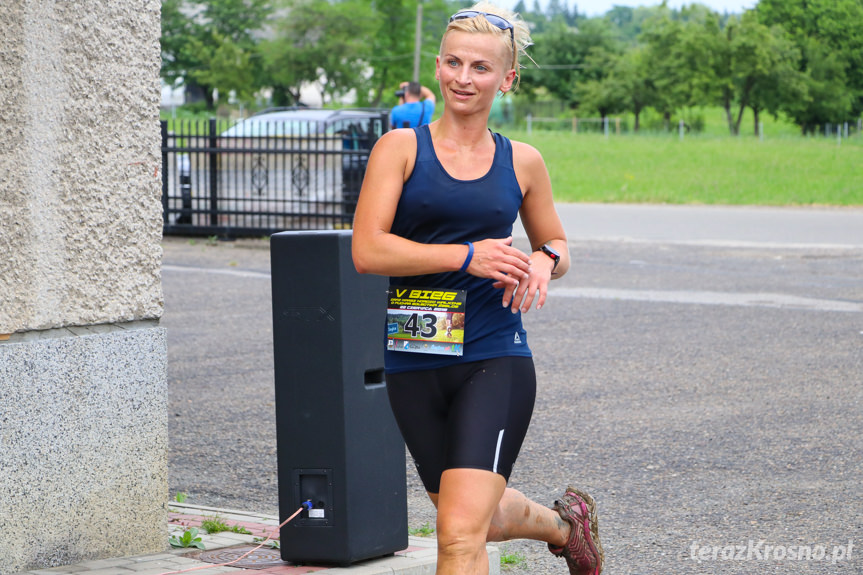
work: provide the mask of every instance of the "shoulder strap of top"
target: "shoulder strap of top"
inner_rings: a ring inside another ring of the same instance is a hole
[[[417,140],[417,160],[423,159],[424,160],[433,158],[433,151],[429,126],[426,124],[415,128],[414,130]]]
[[[511,168],[513,167],[513,157],[511,141],[506,137],[496,132],[492,132],[494,138],[496,142],[495,159],[495,163],[500,163]]]

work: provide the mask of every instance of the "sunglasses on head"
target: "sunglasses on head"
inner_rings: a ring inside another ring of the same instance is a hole
[[[514,46],[514,29],[512,24],[505,19],[497,15],[484,12],[469,10],[465,10],[452,15],[448,22],[452,22],[456,20],[467,19],[482,16],[491,24],[504,31],[509,31]]]

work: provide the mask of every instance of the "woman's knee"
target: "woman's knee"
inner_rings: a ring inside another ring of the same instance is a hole
[[[463,560],[474,561],[478,559],[485,551],[486,542],[485,537],[479,538],[475,536],[465,536],[456,534],[444,535],[438,533],[437,542],[438,553],[444,556],[455,558],[463,558]]]
[[[500,476],[489,471],[474,469],[448,469],[442,476],[438,505],[437,533],[439,547],[456,554],[476,554],[483,550],[486,542],[490,523],[505,489],[505,480]]]
[[[483,548],[487,540],[488,528],[487,523],[478,521],[474,518],[463,516],[450,516],[444,517],[438,516],[437,527],[437,539],[439,548],[450,554],[472,554]]]

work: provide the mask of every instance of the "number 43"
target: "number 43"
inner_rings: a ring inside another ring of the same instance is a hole
[[[412,314],[405,324],[403,329],[406,333],[410,333],[412,337],[433,338],[437,332],[436,324],[438,317],[434,314],[428,313],[423,315],[417,314]]]

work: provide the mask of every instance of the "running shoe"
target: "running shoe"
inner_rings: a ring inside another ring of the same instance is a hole
[[[568,542],[562,547],[548,546],[551,553],[565,559],[569,569],[570,575],[600,575],[603,567],[604,557],[598,533],[598,520],[595,501],[590,495],[569,486],[561,499],[555,501],[554,508],[563,519],[572,525],[572,529]]]

